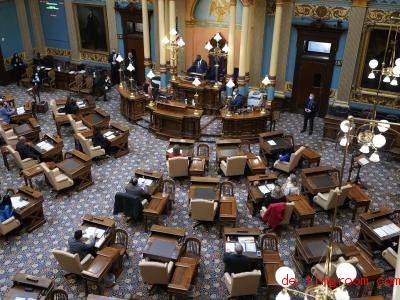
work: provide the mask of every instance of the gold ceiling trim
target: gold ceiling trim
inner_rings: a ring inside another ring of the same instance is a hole
[[[311,17],[317,19],[333,19],[348,20],[349,17],[350,7],[332,6],[304,4],[295,4],[294,15],[297,16],[306,16]]]

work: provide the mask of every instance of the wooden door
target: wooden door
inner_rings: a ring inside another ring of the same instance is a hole
[[[315,98],[319,105],[319,116],[324,117],[328,111],[331,83],[337,50],[340,36],[344,30],[340,28],[334,28],[326,27],[322,21],[317,21],[308,26],[298,25],[295,26],[298,32],[297,49],[295,74],[293,86],[293,93],[292,98],[294,111],[303,112],[304,108],[304,104],[310,93],[315,93]]]
[[[144,67],[144,49],[143,38],[140,36],[133,35],[129,35],[126,39],[125,48],[125,53],[132,52],[133,58],[136,64],[135,67],[136,68],[134,73],[135,77],[135,78],[138,82],[138,84],[143,84],[145,80],[144,73],[145,68]]]

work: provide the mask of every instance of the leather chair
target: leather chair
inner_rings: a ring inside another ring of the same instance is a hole
[[[389,247],[383,251],[382,254],[383,258],[394,268],[396,268],[396,264],[397,262],[398,256],[397,252],[392,249],[394,248]]]
[[[81,261],[78,254],[73,254],[67,251],[54,249],[50,252],[52,252],[55,258],[59,264],[66,273],[64,276],[66,277],[70,275],[74,275],[81,276],[82,271],[88,268],[94,259],[94,257],[90,254],[86,255]]]
[[[4,236],[6,235],[13,230],[17,228],[21,225],[20,221],[13,216],[2,222],[0,222],[0,236]]]
[[[74,181],[59,170],[59,168],[54,168],[56,169],[51,170],[48,168],[46,163],[41,163],[40,165],[43,169],[46,177],[52,186],[56,191],[60,191],[64,189],[68,188],[74,185]]]
[[[191,217],[195,220],[200,221],[200,222],[193,226],[195,227],[199,226],[201,223],[214,221],[218,206],[218,202],[213,200],[197,199],[192,199],[190,202]]]
[[[70,113],[69,115],[68,113],[67,117],[70,123],[72,128],[73,128],[74,134],[77,134],[86,131],[90,130],[89,128],[85,126],[81,120],[79,121],[75,121]]]
[[[55,88],[55,72],[54,70],[50,70],[47,75],[47,77],[42,80],[42,86],[45,87],[51,88]]]
[[[175,177],[181,177],[188,176],[189,166],[189,161],[188,157],[179,157],[181,156],[177,157],[169,158],[167,162],[168,173],[170,177],[174,178]]]
[[[289,225],[293,211],[294,207],[294,202],[287,202],[286,205],[283,218],[279,225]],[[266,207],[263,206],[260,213],[262,217],[265,213],[266,213],[267,209]],[[274,204],[269,204],[271,205],[267,208],[269,209],[274,209]]]
[[[94,81],[92,76],[88,76],[85,78],[85,82],[81,90],[80,91],[81,93],[89,95],[92,94],[93,90]]]
[[[275,161],[274,166],[275,169],[282,171],[286,173],[291,173],[298,165],[302,156],[303,151],[307,148],[303,147],[305,146],[301,146],[297,151],[291,154],[289,162],[283,161],[278,161],[280,160]]]
[[[174,264],[172,261],[165,263],[153,261],[149,261],[143,258],[139,263],[139,267],[143,282],[150,285],[168,285],[171,277]]]
[[[342,192],[339,198],[339,188],[332,189],[329,193],[318,193],[315,197],[314,195],[313,201],[325,210],[330,210],[334,208],[335,207],[335,203],[337,203],[337,207],[341,207],[346,199],[351,189],[351,184],[349,184],[345,186],[342,186]]]
[[[17,144],[18,140],[18,138],[14,133],[13,129],[8,129],[10,130],[5,131],[1,125],[0,128],[0,134],[4,141],[7,145],[13,145],[13,146]]]
[[[77,135],[79,142],[82,147],[83,152],[89,156],[92,159],[96,157],[97,157],[105,155],[105,150],[99,146],[94,147],[92,144],[92,143],[91,139],[87,139],[80,133],[77,134]]]
[[[355,257],[351,257],[351,259],[347,260],[343,257],[339,257],[337,262],[332,262],[331,266],[330,273],[325,276],[325,262],[314,265],[311,269],[311,273],[320,283],[323,277],[324,278],[336,278],[336,270],[337,266],[341,263],[347,262],[348,263],[354,264],[358,263],[358,259]]]
[[[14,149],[9,145],[6,146],[9,152],[14,158],[15,161],[20,169],[23,170],[34,166],[38,164],[40,162],[37,160],[35,160],[31,158],[27,158],[22,160],[20,155],[19,152]]]
[[[261,270],[254,270],[250,272],[245,272],[234,274],[224,273],[224,281],[229,293],[229,298],[243,296],[252,295],[256,295],[259,285],[261,274]]]
[[[50,106],[52,110],[53,116],[54,118],[58,116],[64,116],[67,114],[59,112],[57,107],[56,102],[54,99],[51,99],[50,102]]]
[[[247,156],[232,156],[234,157],[229,157],[226,162],[224,161],[221,162],[220,167],[225,176],[237,176],[244,175],[247,160]]]

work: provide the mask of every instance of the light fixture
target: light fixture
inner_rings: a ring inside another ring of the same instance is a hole
[[[216,44],[214,48],[209,39],[205,45],[205,49],[209,52],[208,54],[214,58],[215,76],[215,82],[213,87],[219,90],[219,86],[223,84],[219,82],[219,76],[220,58],[225,57],[226,57],[229,50],[229,47],[226,42],[223,48],[220,47],[219,42],[223,39],[219,32],[217,33],[216,33],[212,39],[216,41]]]
[[[361,153],[368,154],[369,152],[369,145],[365,144],[361,146],[359,150]]]
[[[225,43],[224,48],[223,46],[222,51],[224,51],[226,53],[230,52],[229,51],[229,47],[227,43]]]
[[[369,79],[375,79],[375,74],[371,71],[368,76]]]
[[[153,69],[150,69],[146,76],[150,81],[149,88],[151,92],[152,86],[152,80],[155,76],[155,75],[152,70]],[[149,106],[151,106],[151,107],[155,105],[154,100],[153,102],[153,97],[151,97],[151,102],[150,100]]]
[[[195,104],[194,107],[195,105],[194,115],[199,115],[199,113],[197,109],[198,96],[197,89],[199,85],[200,87],[201,83],[201,82],[198,77],[195,77],[195,78],[192,83],[195,87],[194,104]]]
[[[379,162],[380,160],[379,154],[378,154],[376,150],[374,153],[372,153],[369,159],[371,162]]]
[[[183,38],[180,37],[177,42],[178,47],[182,48],[183,47],[185,46],[185,42],[184,42]]]
[[[230,78],[227,83],[226,86],[229,88],[234,88],[235,86],[234,82],[233,82],[232,78]]]
[[[175,28],[172,28],[170,31],[170,35],[174,35],[173,36],[177,35],[177,32]]]
[[[153,69],[150,69],[146,76],[146,77],[150,79],[150,80],[155,77],[155,75],[152,70]]]
[[[383,80],[383,82],[388,83],[391,81],[389,76],[386,75]]]
[[[378,65],[379,64],[377,60],[376,59],[372,59],[371,61],[370,59],[369,66],[371,69],[375,69]]]
[[[347,145],[348,141],[347,137],[345,136],[341,138],[339,144],[341,145],[339,146],[345,147]]]
[[[295,275],[294,271],[290,268],[286,266],[281,266],[283,267],[278,268],[275,273],[275,279],[278,284],[285,288],[291,286],[290,282],[295,279]]]
[[[388,120],[380,120],[377,125],[378,130],[383,133],[384,132],[386,132],[389,128],[390,130],[390,125]]]
[[[339,279],[343,279],[344,278],[348,279],[352,281],[357,277],[357,271],[354,266],[351,263],[345,262],[338,264],[336,270],[336,274]]]
[[[270,84],[271,82],[267,74],[262,81],[262,85],[263,84],[266,86]]]
[[[386,138],[381,134],[377,134],[376,136],[375,134],[372,140],[372,143],[375,148],[379,148],[383,147],[386,143]]]
[[[119,68],[118,72],[119,72],[120,81],[119,88],[123,88],[122,76],[123,68],[122,64],[121,64],[124,60],[120,53],[119,52],[116,58],[116,60],[119,64]]]
[[[131,74],[129,79],[130,83],[131,90],[130,97],[133,98],[134,98],[136,92],[136,88],[135,90],[134,87],[133,80],[134,82],[133,75],[133,71],[135,71],[135,67],[131,64],[133,63],[129,63],[128,67],[127,68],[127,69]]]
[[[205,46],[205,49],[209,51],[213,48],[209,40]]]
[[[192,83],[192,84],[197,87],[202,84],[201,83],[201,82],[198,77],[195,77],[195,78]]]
[[[398,84],[398,82],[396,78],[393,78],[390,83],[390,85],[395,86],[399,85]]]
[[[169,34],[170,32],[170,39],[166,36],[162,39],[162,43],[166,48],[170,50],[170,65],[171,77],[171,81],[176,81],[177,79],[177,67],[178,53],[179,49],[180,49],[185,46],[185,43],[182,37],[177,37],[178,33],[175,28],[171,28]]]
[[[169,40],[167,36],[164,36],[163,40],[162,38],[162,43],[165,45],[169,44],[170,41]]]
[[[217,32],[213,38],[216,42],[220,42],[218,41],[222,40],[222,38],[219,32],[218,33]]]
[[[120,53],[118,53],[116,60],[119,64],[120,63],[124,60]]]
[[[289,300],[291,299],[289,293],[284,289],[280,291],[276,297],[275,300]]]
[[[349,120],[345,120],[341,122],[340,127],[341,131],[345,133],[347,133],[352,129],[354,128]]]
[[[127,68],[128,71],[132,72],[136,69],[135,68],[132,64],[133,63],[129,63],[129,64]]]

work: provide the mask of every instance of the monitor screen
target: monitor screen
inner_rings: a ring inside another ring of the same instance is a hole
[[[311,52],[326,53],[330,53],[331,47],[331,43],[322,42],[310,41],[308,43],[307,51]]]

